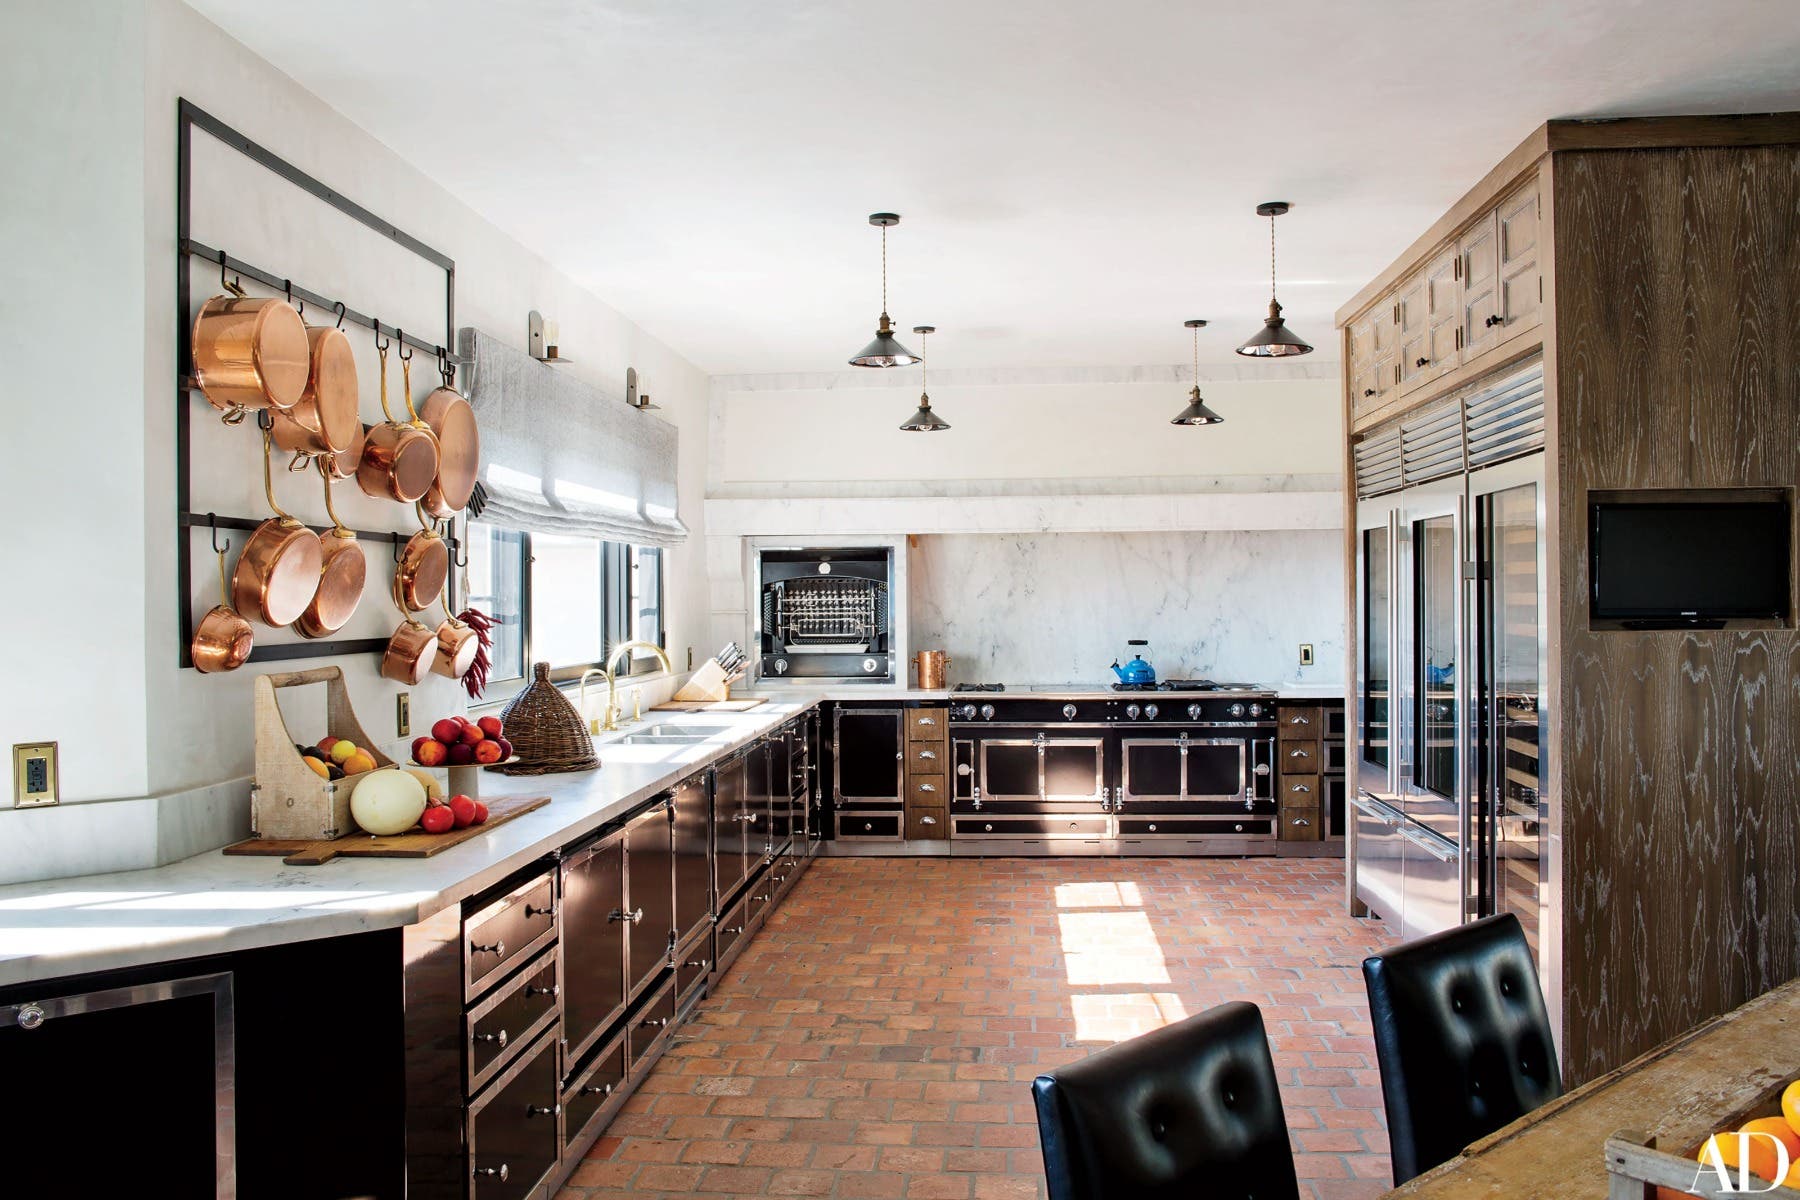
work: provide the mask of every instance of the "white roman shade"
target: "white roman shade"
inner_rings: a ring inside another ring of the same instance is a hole
[[[677,427],[571,375],[566,367],[551,367],[481,331],[467,327],[460,330],[458,348],[463,384],[479,422],[482,454],[481,478],[489,498],[480,520],[507,527],[656,546],[678,546],[689,532],[678,516]]]

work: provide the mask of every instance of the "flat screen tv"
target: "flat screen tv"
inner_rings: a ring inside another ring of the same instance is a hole
[[[1716,626],[1732,620],[1787,620],[1790,612],[1791,513],[1787,498],[1764,499],[1678,500],[1596,500],[1590,504],[1589,545],[1590,616],[1637,628]]]

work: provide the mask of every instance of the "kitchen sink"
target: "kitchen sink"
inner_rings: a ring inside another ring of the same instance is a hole
[[[692,744],[705,741],[720,733],[727,731],[732,727],[723,725],[692,725],[656,724],[637,729],[613,740],[616,745],[675,745]]]

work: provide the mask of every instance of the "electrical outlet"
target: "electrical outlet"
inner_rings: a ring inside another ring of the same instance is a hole
[[[396,714],[397,736],[405,737],[410,735],[410,692],[403,691],[398,694],[396,700]]]
[[[58,803],[58,750],[56,741],[44,743],[14,744],[13,749],[15,773],[15,805],[21,808],[53,805]]]
[[[1299,666],[1308,667],[1314,665],[1314,648],[1312,643],[1301,643],[1299,649]]]

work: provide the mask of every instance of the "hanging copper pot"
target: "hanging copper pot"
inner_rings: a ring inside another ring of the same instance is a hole
[[[194,321],[191,348],[195,378],[211,405],[222,412],[229,423],[241,421],[247,410],[288,409],[299,401],[306,388],[310,365],[306,328],[298,312],[281,298],[249,298],[237,281],[225,281],[221,265],[221,281],[230,294],[212,297],[203,304]]]
[[[286,451],[311,455],[335,454],[347,451],[362,434],[359,412],[359,390],[354,357],[348,337],[337,326],[308,327],[309,372],[307,385],[293,408],[272,413],[275,444]]]
[[[422,499],[436,478],[439,458],[436,437],[413,409],[410,394],[410,350],[402,348],[405,399],[409,420],[403,423],[394,420],[388,400],[386,370],[388,342],[377,341],[381,368],[380,399],[386,420],[368,431],[357,471],[358,486],[371,497],[413,503]]]
[[[436,629],[436,650],[431,667],[433,673],[453,679],[461,679],[470,669],[480,648],[477,631],[471,626],[451,615],[444,597],[440,596],[446,618]]]
[[[400,626],[396,629],[383,653],[381,672],[383,677],[410,685],[418,685],[429,674],[438,645],[437,632],[406,613]],[[393,597],[397,606],[401,604],[396,581]]]
[[[366,439],[368,427],[358,422],[356,432],[347,448],[340,452],[321,455],[320,460],[334,479],[343,480],[354,477],[357,473]]]
[[[230,605],[225,572],[225,548],[216,548],[221,598],[219,604],[208,611],[197,626],[190,643],[190,657],[195,667],[204,674],[234,670],[247,660],[253,648],[254,636],[252,626]]]
[[[446,360],[440,355],[441,385],[429,393],[418,409],[419,415],[431,428],[438,439],[439,463],[437,475],[422,501],[426,511],[437,517],[449,517],[466,507],[474,488],[479,469],[479,430],[472,407],[466,397],[452,386],[453,375]]]
[[[276,516],[264,521],[250,536],[234,570],[232,584],[233,605],[239,613],[253,612],[265,623],[279,628],[296,622],[312,601],[320,585],[323,550],[318,534],[282,510],[273,499],[270,465],[271,435],[267,426],[263,431],[265,497]]]
[[[425,520],[422,510],[418,510],[422,529],[410,538],[403,548],[395,573],[394,589],[397,601],[406,611],[422,612],[436,599],[447,581],[450,563],[447,544],[439,532]]]
[[[343,526],[335,511],[331,493],[331,473],[322,457],[318,466],[324,482],[325,507],[335,528],[321,537],[322,549],[321,574],[316,594],[294,625],[295,630],[308,639],[315,639],[335,633],[347,623],[360,604],[366,580],[367,566],[365,555],[353,531]]]

